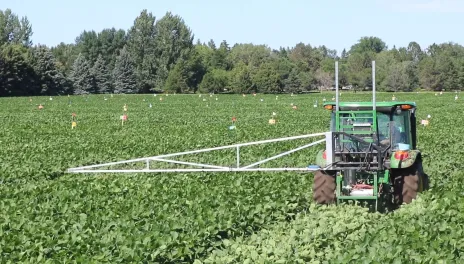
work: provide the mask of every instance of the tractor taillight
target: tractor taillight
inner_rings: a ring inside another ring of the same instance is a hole
[[[409,155],[407,151],[396,151],[394,157],[396,158],[394,159],[402,160],[406,159],[410,156]]]
[[[412,108],[412,105],[401,105],[401,109],[404,110],[408,110]]]
[[[332,105],[328,104],[330,105],[325,105],[324,108],[328,110],[332,110],[333,109],[333,105]]]
[[[323,159],[327,159],[327,156],[326,151],[325,149],[322,155]]]

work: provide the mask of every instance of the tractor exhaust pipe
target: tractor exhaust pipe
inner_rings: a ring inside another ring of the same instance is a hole
[[[335,79],[336,95],[336,109],[335,107],[336,114],[339,110],[339,89],[338,72],[338,61],[335,61]]]
[[[375,83],[376,85],[375,78],[375,61],[372,61],[372,82],[373,98],[373,111],[377,110],[376,109],[376,90]]]

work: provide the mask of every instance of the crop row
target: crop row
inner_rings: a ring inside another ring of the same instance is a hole
[[[298,215],[293,222],[281,222],[270,228],[256,233],[244,238],[223,241],[224,249],[216,250],[202,263],[462,263],[464,259],[464,243],[462,239],[464,232],[464,197],[449,195],[432,195],[428,193],[419,198],[412,204],[403,207],[393,214],[385,215],[369,213],[364,208],[344,205],[325,207],[312,206],[306,213]],[[462,172],[459,177],[463,178]]]
[[[302,209],[308,205],[311,185],[310,174],[302,175],[281,174],[269,176],[257,174],[249,175],[234,174],[214,175],[181,175],[149,176],[142,175],[124,176],[104,176],[73,178],[63,178],[49,183],[27,188],[11,188],[6,193],[2,192],[1,199],[0,228],[1,238],[0,256],[15,262],[33,258],[74,259],[85,261],[106,260],[111,262],[153,260],[186,260],[191,257],[203,256],[221,243],[219,239],[247,234],[272,222],[285,220],[291,213]]]
[[[2,117],[8,121],[2,135],[6,140],[3,150],[0,220],[1,243],[0,256],[13,262],[26,261],[34,262],[43,259],[72,259],[84,262],[99,261],[122,262],[148,260],[184,261],[206,255],[219,245],[222,238],[245,235],[274,222],[287,219],[295,212],[304,209],[310,203],[311,175],[287,173],[166,174],[96,175],[66,174],[62,172],[70,167],[236,143],[320,131],[318,127],[306,128],[301,123],[289,122],[298,116],[288,104],[279,111],[250,98],[234,110],[236,101],[225,96],[223,105],[206,105],[201,99],[189,97],[169,97],[150,108],[142,100],[143,96],[116,96],[106,101],[101,97],[92,97],[87,101],[83,98],[71,97],[73,103],[68,107],[68,97],[62,97],[43,103],[44,109],[40,110],[23,98],[5,100],[12,111],[1,112]],[[248,147],[241,150],[241,161],[247,164],[298,146],[299,141],[262,146]],[[190,158],[184,157],[183,161],[200,161],[225,165],[235,164],[234,152],[219,151]],[[308,150],[302,154],[290,156],[267,165],[308,166],[315,154]],[[122,127],[119,116],[125,102],[128,106],[129,121]],[[267,122],[274,110],[283,116],[277,125],[269,126]],[[237,117],[237,130],[228,131],[232,115]],[[78,127],[71,130],[71,112],[76,112]],[[39,102],[49,98],[33,98],[33,102]]]

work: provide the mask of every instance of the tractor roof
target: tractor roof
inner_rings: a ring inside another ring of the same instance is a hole
[[[370,100],[369,102],[363,101],[365,102],[339,102],[339,106],[341,110],[371,110],[373,106],[373,104]],[[394,107],[402,105],[407,105],[412,107],[410,108],[414,108],[416,107],[416,103],[415,102],[407,101],[384,101],[380,102],[376,102],[376,108],[379,110],[385,110],[390,109]],[[330,105],[331,105],[335,106],[336,102],[324,102],[323,106]]]

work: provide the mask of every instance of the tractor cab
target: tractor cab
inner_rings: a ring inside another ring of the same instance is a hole
[[[333,132],[342,132],[362,138],[365,142],[356,142],[346,137],[341,139],[341,148],[352,151],[366,151],[370,143],[378,145],[384,149],[388,149],[389,154],[396,151],[403,151],[412,149],[416,149],[416,121],[415,116],[416,104],[413,102],[376,102],[376,111],[373,111],[373,106],[372,102],[348,102],[339,104],[339,111],[335,111],[335,102],[328,102],[324,104],[325,109],[331,110],[331,121],[330,130]]]

